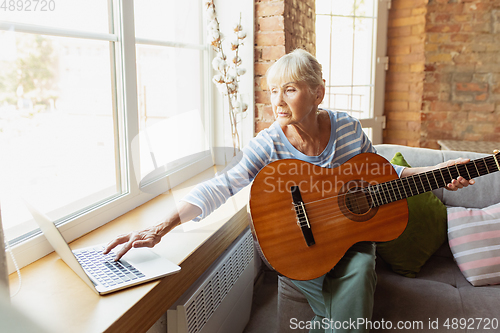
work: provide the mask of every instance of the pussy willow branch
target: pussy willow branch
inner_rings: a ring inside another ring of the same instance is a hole
[[[238,57],[239,53],[239,48],[242,43],[240,42],[245,38],[244,34],[240,39],[241,25],[241,12],[240,15],[238,26],[233,30],[236,34],[236,44],[232,44],[232,48],[235,52],[235,57],[233,61],[235,74],[234,76],[230,75],[230,70],[231,66],[227,64],[227,58],[223,51],[222,42],[222,36],[220,30],[220,25],[216,15],[215,5],[213,0],[206,3],[208,9],[212,9],[212,21],[214,19],[217,35],[211,43],[214,49],[224,62],[225,66],[217,66],[216,70],[223,74],[222,81],[216,81],[220,84],[224,83],[225,88],[228,98],[230,122],[232,139],[233,140],[234,156],[236,153],[236,149],[240,150],[240,140],[237,125],[237,116],[233,102],[241,109],[243,108],[240,101],[238,101],[238,84],[240,75],[238,69],[241,62]],[[228,82],[230,78],[232,81]]]
[[[234,108],[232,108],[232,104],[230,101],[230,114],[232,118],[233,122],[231,128],[232,128],[233,140],[233,146],[236,147],[234,144],[234,140],[236,140],[238,149],[240,148],[239,145],[240,140],[239,139],[239,134],[237,130],[237,124],[236,115],[234,111]],[[235,55],[235,64],[236,84],[239,84],[239,76],[237,68],[238,68],[239,64],[239,56],[238,58],[240,42],[238,34],[239,30],[241,26],[241,12],[240,14],[240,18],[238,24],[238,30],[236,31],[235,32],[237,36],[238,45],[236,46]],[[237,87],[233,92],[233,96],[234,94],[236,101],[238,97],[237,93],[239,86],[237,86]],[[241,100],[240,103],[239,107],[241,107]],[[228,99],[231,100],[231,98]]]
[[[238,147],[239,149],[239,135],[236,128],[236,120],[233,109],[234,110],[232,102],[232,98],[233,90],[229,90],[229,85],[226,80],[224,79],[224,83],[226,87],[226,91],[228,92],[229,114],[230,118],[231,131],[234,151]],[[220,37],[216,42],[212,44],[216,52],[220,54],[223,60],[226,62],[227,58],[224,53],[222,46],[222,41]],[[224,78],[227,78],[228,76],[229,66],[224,66],[222,74]],[[220,26],[219,22],[217,18],[214,18],[217,26],[217,30],[220,35]]]

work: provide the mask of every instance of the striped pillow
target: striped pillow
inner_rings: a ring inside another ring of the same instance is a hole
[[[474,286],[500,284],[500,203],[481,209],[470,209],[459,207],[448,208],[448,236],[450,248],[459,267],[466,279]]]

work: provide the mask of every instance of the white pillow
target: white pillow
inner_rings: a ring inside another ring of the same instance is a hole
[[[459,267],[466,279],[474,286],[478,286],[500,284],[500,203],[481,209],[470,209],[459,207],[448,208],[448,236],[450,248]]]

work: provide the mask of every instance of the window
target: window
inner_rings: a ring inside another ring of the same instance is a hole
[[[387,20],[388,10],[386,1],[364,0],[316,0],[316,54],[318,59],[323,66],[323,72],[326,82],[326,95],[323,103],[326,108],[347,112],[360,120],[365,130],[374,143],[381,143],[384,120],[383,115],[383,97],[385,82],[385,63]]]
[[[15,8],[0,10],[0,133],[0,205],[6,238],[10,243],[29,248],[27,240],[41,234],[22,200],[28,201],[58,224],[69,241],[109,221],[211,165],[209,111],[206,107],[212,85],[207,74],[208,48],[204,46],[201,2],[197,0],[135,2],[112,0],[65,1],[56,1],[44,11]],[[31,253],[18,261],[28,263],[40,256],[24,249],[18,251]],[[29,4],[25,1],[16,1],[15,6]]]
[[[203,44],[202,9],[197,1],[175,1],[156,0],[136,2],[134,10],[135,16],[138,100],[140,134],[137,138],[140,147],[141,185],[146,185],[162,176],[164,172],[175,170],[191,160],[197,160],[209,157],[209,138],[205,129],[207,125],[204,108],[204,78],[203,63],[206,62],[207,48]],[[166,146],[164,142],[173,143]]]

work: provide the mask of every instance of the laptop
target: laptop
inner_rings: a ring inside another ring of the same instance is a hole
[[[108,294],[123,289],[167,276],[180,271],[180,267],[148,248],[133,248],[124,255],[120,260],[115,262],[114,258],[116,254],[114,250],[105,256],[102,253],[106,245],[100,245],[83,248],[72,251],[60,232],[48,217],[29,204],[29,203],[25,203],[45,236],[56,252],[67,265],[93,290],[100,295]]]

